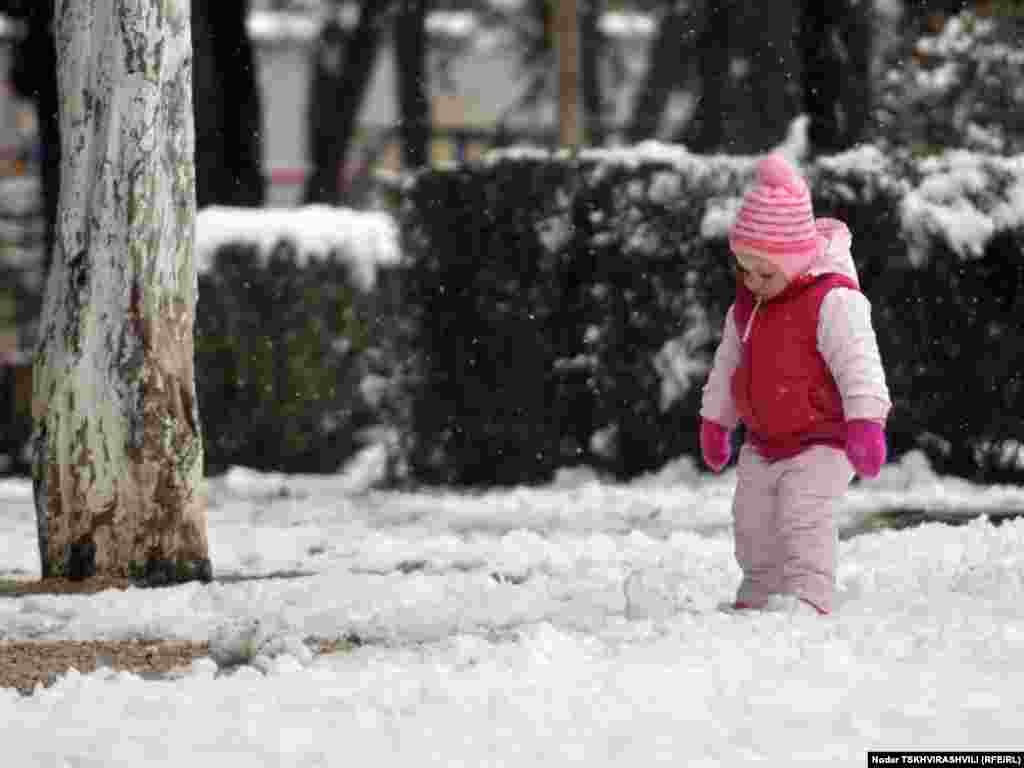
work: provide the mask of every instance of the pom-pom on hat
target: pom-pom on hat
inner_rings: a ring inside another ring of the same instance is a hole
[[[819,235],[815,222],[810,193],[806,182],[780,154],[774,153],[760,161],[757,170],[757,184],[747,194],[729,234],[730,245],[734,251],[741,248],[751,250],[780,268],[789,280],[803,273],[825,250],[828,241]]]

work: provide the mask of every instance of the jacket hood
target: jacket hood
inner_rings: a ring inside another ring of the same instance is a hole
[[[844,222],[831,218],[819,218],[814,221],[819,237],[824,240],[823,247],[805,273],[814,276],[837,273],[849,278],[859,285],[859,280],[851,252],[852,238],[849,228]]]

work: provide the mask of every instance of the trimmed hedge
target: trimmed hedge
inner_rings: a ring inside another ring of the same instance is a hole
[[[509,153],[479,166],[424,172],[408,190],[401,222],[409,268],[404,277],[414,375],[408,382],[412,474],[420,481],[478,486],[548,481],[558,467],[587,463],[623,480],[650,471],[683,454],[697,457],[696,421],[701,389],[734,287],[727,265],[726,228],[751,178],[756,158],[704,157],[652,145],[627,152],[586,152],[576,157],[538,152]],[[923,161],[906,156],[883,156],[871,148],[819,159],[804,169],[813,187],[817,215],[838,217],[850,223],[863,290],[873,302],[877,332],[895,405],[888,428],[892,454],[923,447],[939,470],[986,480],[1019,477],[1013,451],[1022,433],[1019,370],[1021,361],[1022,226],[1011,204],[1024,182],[1019,160],[955,152]]]
[[[537,482],[549,479],[558,467],[585,463],[624,478],[655,467],[695,447],[692,415],[700,394],[695,387],[661,408],[663,382],[654,360],[667,341],[682,336],[693,352],[711,342],[704,313],[723,316],[728,280],[723,242],[707,242],[698,236],[700,222],[679,201],[678,175],[666,165],[588,165],[530,157],[469,169],[422,174],[409,192],[404,226],[406,253],[413,263],[405,276],[407,308],[416,312],[406,346],[417,351],[417,376],[411,391],[412,473],[422,481],[477,485]],[[727,176],[708,179],[700,192],[708,196],[729,181]]]
[[[236,244],[218,249],[210,271],[201,275],[196,320],[196,383],[204,431],[206,471],[214,475],[233,465],[289,472],[333,472],[362,447],[361,431],[388,421],[385,410],[363,390],[368,378],[395,368],[382,362],[390,356],[387,338],[396,336],[387,319],[396,316],[394,276],[381,270],[373,292],[360,291],[345,264],[330,258],[298,266],[295,245],[284,239],[265,262],[256,246]]]

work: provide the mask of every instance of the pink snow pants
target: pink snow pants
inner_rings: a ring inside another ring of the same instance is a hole
[[[741,449],[737,469],[738,481],[733,506],[736,559],[744,575],[735,601],[760,609],[773,593],[791,593],[810,603],[823,612],[832,612],[835,581],[837,535],[833,517],[835,507],[846,491],[855,473],[844,452],[828,445],[814,446],[792,458],[768,462],[747,443]]]

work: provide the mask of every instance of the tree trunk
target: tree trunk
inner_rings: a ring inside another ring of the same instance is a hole
[[[34,461],[33,476],[43,577],[85,578],[92,575],[147,576],[151,583],[210,578],[205,507],[201,494],[203,450],[193,371],[193,327],[198,285],[194,257],[195,191],[190,2],[170,0],[57,0],[55,9],[62,152],[62,178],[54,260],[46,289],[40,341],[33,376]]]
[[[346,46],[340,73],[332,74],[319,63],[312,88],[308,118],[310,126],[310,149],[312,170],[304,192],[305,203],[343,203],[344,193],[339,182],[356,127],[363,100],[368,89],[376,61],[384,18],[392,0],[364,0],[360,5],[359,21]]]
[[[590,146],[601,147],[606,141],[604,94],[601,83],[600,62],[600,54],[606,43],[599,24],[604,7],[604,0],[585,0],[580,15],[580,47],[581,89],[583,109],[584,135],[585,140]]]
[[[710,152],[720,148],[725,140],[724,134],[726,102],[726,93],[729,87],[729,70],[731,37],[730,10],[726,0],[709,0],[706,6],[706,19],[699,36],[698,48],[701,52],[698,62],[700,82],[700,96],[695,112],[694,120],[689,133],[693,147],[697,152]]]
[[[400,115],[400,132],[402,147],[402,162],[405,170],[414,170],[428,165],[430,160],[431,124],[427,85],[426,58],[427,54],[426,33],[427,0],[400,0],[395,36],[395,44]]]
[[[246,27],[249,0],[218,0],[218,2],[196,2],[192,3],[193,81],[196,137],[197,205],[260,206],[265,198],[262,150],[262,112],[254,52]]]
[[[633,119],[627,130],[627,139],[629,143],[656,138],[669,98],[675,89],[686,86],[693,76],[694,69],[693,62],[702,55],[697,46],[698,37],[705,23],[703,7],[698,8],[691,4],[683,6],[672,2],[661,17],[657,35],[653,41],[648,56],[648,65],[644,80],[638,90],[633,111]]]
[[[765,152],[785,139],[795,118],[803,112],[801,84],[803,79],[798,41],[800,21],[800,0],[775,0],[770,4],[738,4],[743,14],[732,13],[732,19],[736,19],[737,47],[748,63],[745,72],[732,76],[732,103],[727,113],[726,130],[731,142],[728,146],[731,151],[744,154]]]
[[[233,188],[222,203],[240,206],[262,206],[265,200],[265,181],[263,171],[262,121],[263,117],[262,102],[254,49],[247,28],[250,0],[236,0],[230,3],[220,0],[210,4],[219,8],[215,44],[218,70],[222,76],[223,89],[221,97],[231,105],[225,115],[224,130],[228,161],[228,176]],[[192,2],[193,8],[200,3]]]
[[[766,151],[785,139],[793,120],[801,111],[801,65],[797,44],[800,15],[796,0],[776,0],[772,3],[743,3],[736,0],[710,0],[707,4],[707,23],[701,35],[699,64],[701,96],[691,126],[687,127],[684,138],[696,151],[704,153],[719,151],[735,154],[752,154]]]
[[[872,37],[869,5],[848,0],[834,0],[827,5],[823,0],[803,0],[801,9],[800,46],[803,65],[803,94],[804,106],[809,118],[808,139],[815,152],[833,153],[849,148],[865,138],[869,127],[871,106],[871,67]]]
[[[579,78],[579,20],[576,0],[561,0],[557,4],[557,45],[559,68],[558,90],[559,94],[559,142],[562,147],[577,148],[581,143],[580,129]]]
[[[197,207],[201,208],[218,203],[224,196],[223,189],[226,173],[224,151],[224,112],[231,107],[225,98],[218,72],[214,43],[213,14],[208,3],[196,2],[191,15],[191,27],[193,46],[193,103],[197,106],[194,121]]]
[[[56,73],[56,54],[52,30],[53,0],[36,0],[27,13],[27,37],[16,47],[11,76],[14,86],[20,95],[35,102],[39,127],[39,141],[42,152],[41,165],[41,186],[45,224],[44,233],[43,274],[48,271],[53,248],[60,175],[60,138],[59,134]]]

